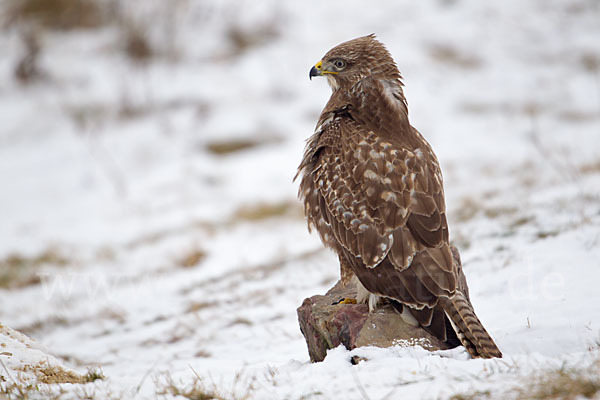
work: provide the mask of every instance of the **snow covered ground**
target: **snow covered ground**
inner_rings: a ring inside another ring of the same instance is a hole
[[[0,334],[0,399],[16,381],[30,385],[29,398],[186,398],[205,390],[228,399],[355,399],[521,397],[536,390],[547,371],[572,371],[600,383],[600,2],[589,0],[378,2],[367,6],[364,1],[139,1],[95,0],[100,5],[112,3],[114,16],[87,30],[33,29],[29,18],[16,20],[3,2],[0,73],[0,323],[31,336],[38,344]],[[403,73],[411,120],[435,148],[444,171],[451,238],[460,249],[476,312],[505,355],[502,360],[469,360],[462,348],[433,354],[419,348],[332,350],[323,363],[311,364],[295,313],[304,298],[326,291],[339,278],[336,260],[306,228],[292,180],[304,146],[330,93],[325,80],[307,80],[310,67],[338,42],[374,32],[387,45]],[[36,384],[35,374],[22,365],[37,361],[69,367],[81,374],[99,370],[106,378],[83,384]],[[35,71],[19,81],[14,72],[23,61]],[[41,49],[28,65],[26,36]],[[351,366],[351,355],[362,355],[368,360]]]

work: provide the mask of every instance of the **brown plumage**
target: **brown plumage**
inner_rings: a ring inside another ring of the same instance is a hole
[[[302,177],[299,191],[309,226],[317,229],[324,244],[333,249],[339,256],[342,280],[345,284],[356,277],[367,292],[370,306],[375,295],[391,299],[401,311],[408,311],[407,318],[419,324],[442,340],[455,344],[462,343],[473,357],[501,357],[501,353],[474,313],[457,251],[449,245],[442,175],[438,161],[431,147],[418,131],[410,125],[400,74],[390,54],[380,42],[371,35],[342,43],[331,50],[310,70],[310,76],[326,76],[333,92],[319,119],[314,135],[309,138],[298,172]]]

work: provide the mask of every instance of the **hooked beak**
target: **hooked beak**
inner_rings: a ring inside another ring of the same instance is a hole
[[[323,65],[322,60],[318,62],[311,68],[311,69],[309,73],[309,79],[312,80],[312,77],[316,76],[320,76],[323,74],[322,71],[323,68],[322,63]]]

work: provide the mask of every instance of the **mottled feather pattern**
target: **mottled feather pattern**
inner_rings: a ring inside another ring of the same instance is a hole
[[[390,252],[396,268],[403,269],[409,266],[416,252],[423,250],[426,246],[413,238],[412,230],[429,245],[441,245],[448,236],[441,180],[431,178],[430,166],[419,147],[413,151],[395,146],[378,136],[372,131],[366,131],[351,119],[352,111],[349,116],[340,116],[321,126],[317,137],[311,139],[312,145],[320,149],[318,157],[311,166],[311,170],[302,181],[300,195],[304,199],[309,225],[326,227],[322,235],[326,243],[332,237],[355,256],[360,257],[367,266],[374,267]],[[319,205],[323,199],[327,209],[322,209]],[[313,153],[307,151],[307,156],[314,157]]]
[[[298,172],[301,177],[299,196],[303,201],[309,227],[317,230],[323,242],[339,255],[342,283],[348,283],[355,275],[368,292],[398,302],[408,309],[421,325],[439,338],[454,343],[462,343],[473,357],[499,357],[501,353],[476,317],[468,297],[468,291],[457,250],[450,247],[441,169],[432,148],[419,132],[409,124],[407,104],[403,93],[400,73],[387,50],[372,35],[338,45],[323,57],[323,69],[332,64],[329,60],[344,60],[346,71],[327,74],[333,92],[319,119],[315,133],[309,139]]]
[[[451,299],[442,299],[442,305],[456,329],[457,335],[464,347],[472,354],[485,358],[502,357],[502,354],[476,315],[470,302],[463,293],[459,292]]]

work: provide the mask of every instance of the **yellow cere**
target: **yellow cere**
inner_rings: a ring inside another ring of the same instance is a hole
[[[323,61],[321,60],[317,62],[314,67],[322,73],[320,74],[337,74],[339,73],[335,71],[331,71],[323,69]]]

